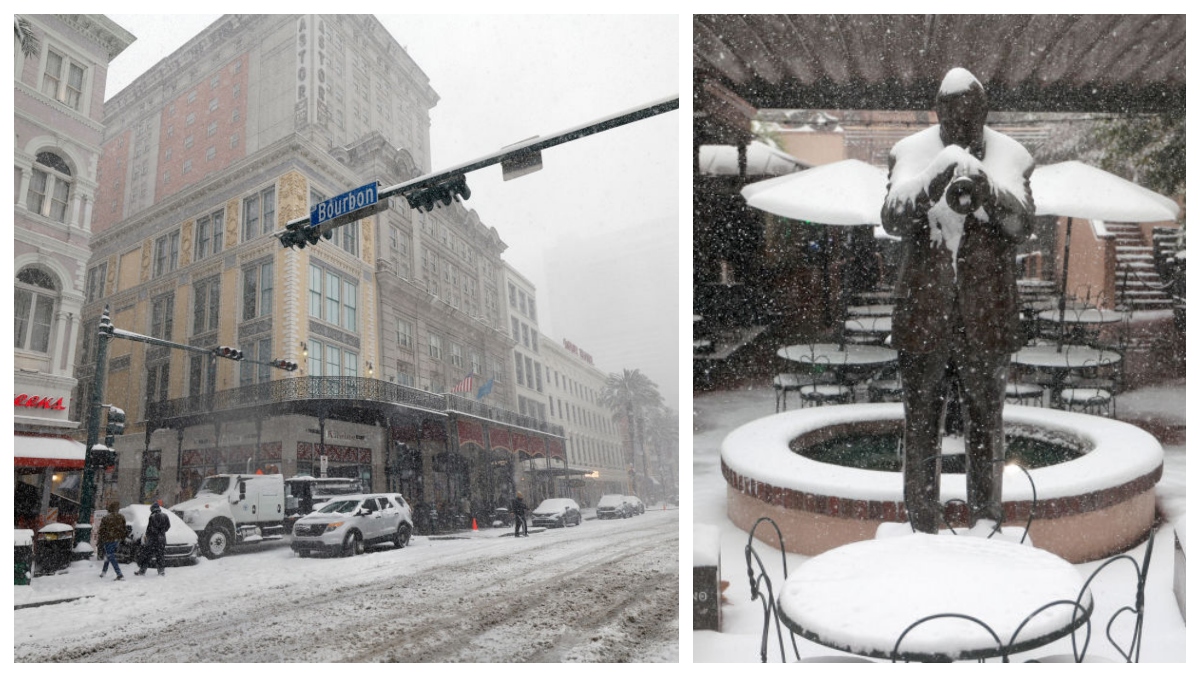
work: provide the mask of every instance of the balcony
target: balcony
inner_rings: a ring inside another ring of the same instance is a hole
[[[299,376],[270,381],[227,390],[152,403],[148,407],[146,420],[162,425],[174,420],[205,417],[226,412],[248,412],[272,405],[317,400],[337,400],[391,404],[441,413],[457,412],[496,422],[538,431],[560,437],[564,436],[563,427],[456,395],[431,393],[414,388],[369,378]]]

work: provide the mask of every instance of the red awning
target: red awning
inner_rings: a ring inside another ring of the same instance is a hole
[[[16,468],[50,468],[62,470],[84,469],[85,445],[75,440],[60,436],[24,434],[19,433],[15,435],[14,455]]]

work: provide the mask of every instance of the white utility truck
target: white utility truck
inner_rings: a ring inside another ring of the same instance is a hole
[[[223,474],[206,477],[194,498],[172,506],[170,510],[184,520],[198,536],[201,550],[208,559],[217,559],[227,554],[233,545],[283,538],[284,534],[285,503],[284,480],[281,474]]]

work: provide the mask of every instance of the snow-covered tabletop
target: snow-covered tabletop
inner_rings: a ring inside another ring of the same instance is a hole
[[[1027,346],[1012,355],[1012,361],[1018,364],[1040,368],[1059,369],[1079,369],[1117,363],[1123,358],[1119,352],[1096,349],[1085,345],[1068,345],[1061,346],[1061,351],[1054,345]]]
[[[833,367],[844,366],[864,366],[889,363],[898,359],[896,350],[878,346],[853,344],[840,345],[831,343],[818,343],[816,344],[799,344],[782,347],[777,351],[777,355],[782,358],[804,363],[828,364]]]
[[[1118,322],[1124,319],[1124,315],[1116,311],[1104,311],[1092,308],[1080,310],[1072,310],[1068,309],[1064,312],[1063,321],[1067,324],[1101,324]],[[1055,309],[1040,311],[1038,318],[1045,321],[1059,322],[1059,311]]]
[[[980,625],[958,618],[935,619],[907,633],[900,648],[903,657],[914,660],[967,660],[1000,655],[998,644],[1025,652],[1065,635],[1086,619],[1073,604],[1059,604],[1042,610],[1013,638],[1020,624],[1045,604],[1059,600],[1075,601],[1084,581],[1074,566],[1050,552],[1007,540],[962,536],[914,534],[908,536],[860,541],[831,550],[810,559],[793,572],[780,590],[779,608],[782,620],[796,633],[821,644],[860,655],[889,659],[899,638],[912,623],[929,615],[948,613],[966,614],[984,622],[999,636],[999,643]],[[1092,605],[1090,595],[1082,602],[1089,613]]]

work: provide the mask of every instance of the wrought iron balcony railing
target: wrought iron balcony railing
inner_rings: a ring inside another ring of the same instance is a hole
[[[266,404],[319,399],[365,400],[398,404],[440,412],[455,411],[498,422],[539,431],[564,437],[564,428],[534,418],[451,394],[435,394],[414,388],[369,378],[355,377],[326,377],[300,376],[254,384],[232,389],[157,402],[148,405],[146,418],[152,422],[182,417],[217,413]]]

